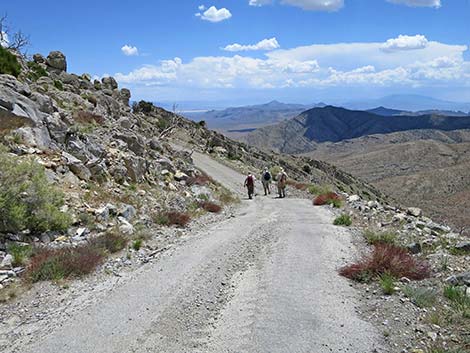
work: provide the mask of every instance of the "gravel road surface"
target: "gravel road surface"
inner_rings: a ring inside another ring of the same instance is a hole
[[[235,216],[196,234],[172,252],[162,254],[160,260],[113,291],[104,299],[100,299],[66,321],[64,325],[31,347],[25,347],[23,352],[46,353],[163,352],[269,352],[273,353],[308,352],[314,353],[333,352],[365,353],[370,352],[385,352],[380,343],[380,335],[374,327],[359,318],[355,310],[359,307],[358,296],[348,282],[337,274],[337,268],[351,258],[354,251],[349,234],[345,229],[331,226],[333,215],[328,208],[312,207],[310,200],[259,196],[251,201],[245,199]],[[242,192],[243,176],[206,156],[195,152],[193,157],[197,166],[233,191]]]

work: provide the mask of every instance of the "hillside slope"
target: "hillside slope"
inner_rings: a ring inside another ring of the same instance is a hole
[[[329,106],[324,108],[316,108],[306,111],[294,118],[276,125],[259,129],[247,135],[243,140],[250,144],[261,147],[268,148],[285,153],[301,153],[310,151],[315,149],[319,143],[330,142],[337,142],[348,139],[352,139],[368,135],[379,134],[384,134],[402,131],[428,130],[449,131],[470,128],[470,117],[449,117],[434,115],[410,116],[382,116],[362,111],[355,111]]]

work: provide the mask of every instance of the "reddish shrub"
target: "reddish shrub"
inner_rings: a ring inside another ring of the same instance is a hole
[[[417,259],[410,255],[406,249],[390,244],[385,244],[381,243],[374,246],[373,252],[365,256],[358,262],[341,268],[339,272],[341,276],[360,281],[367,280],[371,278],[382,274],[387,273],[396,278],[406,277],[413,280],[420,280],[430,276],[430,267],[427,262]]]
[[[339,201],[341,200],[340,196],[333,192],[329,192],[329,193],[322,194],[317,196],[313,201],[313,204],[319,206],[329,204],[335,201]]]
[[[212,178],[205,174],[202,174],[195,177],[189,177],[186,181],[186,185],[191,186],[196,185],[203,186],[213,182]]]
[[[78,122],[78,123],[87,124],[92,124],[94,123],[99,125],[103,125],[105,121],[104,117],[100,115],[94,114],[88,111],[79,111],[74,114],[74,120]]]
[[[298,190],[303,190],[301,191],[307,190],[307,189],[309,186],[309,184],[302,183],[291,180],[288,180],[287,183],[287,185],[291,186]]]
[[[204,201],[199,203],[199,206],[205,210],[212,213],[217,213],[221,212],[222,208],[221,206],[212,202],[206,201]]]
[[[182,227],[186,226],[190,221],[191,219],[189,215],[188,214],[176,211],[169,211],[165,213],[165,216],[168,220],[168,225],[176,225]]]
[[[32,257],[26,272],[26,277],[33,282],[45,280],[57,280],[70,277],[86,275],[90,273],[102,262],[103,258],[102,252],[88,245],[75,248],[53,249],[42,249],[36,252]]]

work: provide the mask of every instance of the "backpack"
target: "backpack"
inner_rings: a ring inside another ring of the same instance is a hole
[[[268,171],[264,173],[263,178],[266,182],[267,181],[271,180],[271,173],[270,175],[269,171]]]
[[[248,176],[247,179],[247,185],[250,186],[254,185],[254,181],[253,176]]]

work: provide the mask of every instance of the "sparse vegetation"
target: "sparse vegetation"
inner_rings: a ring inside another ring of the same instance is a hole
[[[46,70],[40,65],[33,61],[28,61],[27,65],[30,70],[28,73],[28,78],[32,80],[32,81],[36,81],[40,78],[48,75]]]
[[[389,232],[376,232],[369,230],[365,230],[363,233],[364,237],[366,241],[369,245],[384,244],[395,244],[396,242],[396,238],[397,238],[396,234]]]
[[[421,308],[425,308],[430,307],[436,303],[437,299],[437,294],[435,290],[427,288],[418,287],[414,287],[408,285],[403,288],[404,294],[410,299],[412,303]]]
[[[200,207],[208,212],[214,213],[218,213],[221,212],[222,208],[221,206],[209,201],[203,201],[198,203]]]
[[[319,195],[332,193],[331,187],[326,185],[321,186],[317,185],[310,185],[308,189],[308,192],[313,195]]]
[[[329,193],[322,194],[313,199],[313,204],[317,206],[327,205],[331,205],[336,208],[340,208],[342,205],[342,201],[341,197],[337,194],[333,192],[327,192]]]
[[[32,246],[30,245],[26,245],[14,244],[15,243],[8,245],[8,253],[12,254],[13,259],[13,263],[12,261],[13,266],[24,266],[32,252]]]
[[[465,318],[470,319],[470,297],[466,295],[465,289],[460,287],[454,286],[448,286],[444,288],[444,296],[451,302],[451,306],[456,312],[460,314]]]
[[[71,222],[69,215],[61,212],[60,208],[63,204],[63,194],[57,190],[52,185],[48,183],[45,173],[44,168],[31,159],[20,161],[18,157],[14,157],[5,152],[0,149],[0,164],[2,167],[0,171],[0,232],[16,232],[28,229],[34,232],[42,232],[51,230],[60,231],[66,230],[69,226]]]
[[[141,101],[132,103],[132,109],[134,113],[147,113],[147,114],[153,111],[154,107],[153,103],[142,100]]]
[[[391,275],[389,273],[385,272],[379,278],[379,283],[385,295],[392,295],[395,291],[395,278]]]
[[[90,246],[95,249],[102,251],[106,251],[110,253],[115,253],[125,248],[127,243],[128,243],[128,239],[118,232],[114,230],[110,231],[104,235],[95,238],[90,241]]]
[[[132,248],[136,251],[140,250],[143,244],[143,240],[141,239],[137,239],[135,240],[134,240],[132,244]]]
[[[181,212],[177,211],[167,211],[157,214],[154,218],[154,220],[157,224],[165,226],[170,226],[175,225],[180,227],[184,227],[189,223],[191,219],[189,215],[186,213]]]
[[[428,263],[424,261],[415,258],[408,253],[406,249],[390,244],[377,244],[371,253],[366,255],[356,263],[344,267],[340,270],[340,274],[348,278],[360,281],[366,281],[386,273],[397,278],[406,277],[413,280],[418,280],[426,278],[430,275],[430,267]]]
[[[338,216],[333,222],[334,225],[341,226],[349,226],[352,224],[352,220],[350,216],[346,214],[341,214],[343,215]]]
[[[55,88],[61,91],[65,90],[64,89],[63,84],[60,80],[54,80],[54,82],[53,83]]]
[[[194,177],[189,177],[186,181],[186,185],[191,186],[195,185],[202,186],[209,185],[207,184],[213,183],[213,182],[212,178],[205,174],[201,174]]]
[[[91,124],[102,125],[106,122],[103,116],[96,114],[93,113],[88,111],[81,110],[76,112],[75,112],[73,116],[75,121],[80,124]]]
[[[21,71],[21,67],[17,60],[16,56],[6,49],[1,46],[0,47],[0,74],[7,74],[12,75],[16,77],[18,77]]]
[[[32,282],[48,280],[59,280],[72,277],[77,277],[91,273],[104,259],[102,252],[90,245],[75,248],[51,249],[40,249],[32,256],[26,272],[25,277]]]

